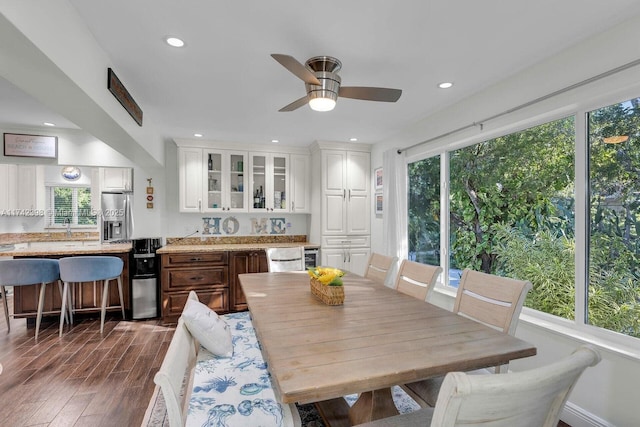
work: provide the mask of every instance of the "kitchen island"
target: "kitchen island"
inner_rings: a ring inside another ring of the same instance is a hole
[[[224,239],[207,239],[203,242],[200,238],[178,239],[174,245],[168,238],[168,245],[156,251],[161,257],[161,315],[163,324],[175,324],[180,315],[191,289],[196,292],[200,301],[218,313],[242,311],[247,309],[246,299],[238,280],[238,274],[268,272],[265,248],[280,247],[303,246],[307,249],[316,249],[320,246],[306,241],[306,236],[281,236],[285,238],[248,236],[242,238]]]
[[[123,293],[125,310],[130,310],[129,261],[131,249],[131,243],[111,243],[101,244],[95,241],[68,242],[62,241],[52,242],[34,242],[26,244],[18,244],[11,250],[0,252],[0,257],[27,258],[51,258],[56,259],[73,256],[105,255],[118,257],[125,261],[121,277],[123,285]],[[87,282],[75,285],[72,289],[72,301],[75,313],[94,314],[99,316],[102,296],[102,283]],[[16,318],[27,318],[30,325],[35,320],[38,298],[37,286],[22,286],[14,288],[14,314]],[[44,317],[49,316],[59,317],[61,302],[60,296],[57,286],[47,286],[45,296]],[[119,311],[117,286],[110,286],[107,304],[107,311]]]

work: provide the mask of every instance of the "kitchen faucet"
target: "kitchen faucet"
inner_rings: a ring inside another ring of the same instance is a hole
[[[64,219],[63,224],[67,224],[66,232],[66,236],[68,239],[71,238],[72,235],[71,230],[71,221],[68,217]]]

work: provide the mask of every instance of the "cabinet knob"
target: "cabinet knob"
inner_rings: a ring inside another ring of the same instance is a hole
[[[196,277],[191,277],[190,280],[193,281],[200,281],[204,279],[204,277],[202,276],[194,276]]]
[[[202,258],[198,257],[193,257],[195,258],[192,258],[189,260],[195,262],[202,261]]]

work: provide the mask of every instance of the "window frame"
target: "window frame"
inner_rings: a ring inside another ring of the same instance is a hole
[[[54,223],[55,217],[54,213],[55,209],[55,199],[54,188],[70,188],[73,190],[72,199],[72,211],[78,212],[78,197],[77,193],[78,189],[87,189],[93,197],[93,193],[90,185],[76,184],[47,183],[45,186],[45,196],[46,200],[45,207],[45,229],[67,229],[67,224],[58,224]],[[98,229],[99,226],[96,217],[96,224],[92,225],[86,224],[78,224],[78,215],[73,215],[70,228],[75,229]]]
[[[636,85],[634,89],[622,89],[590,98],[587,102],[576,102],[559,108],[541,111],[539,106],[533,106],[518,114],[512,113],[497,120],[494,127],[482,126],[481,131],[465,136],[449,136],[435,140],[426,147],[420,147],[408,151],[405,157],[405,174],[409,168],[407,164],[440,154],[441,162],[441,218],[449,218],[449,155],[452,151],[530,128],[541,124],[573,115],[575,132],[574,150],[575,162],[574,168],[575,208],[575,293],[574,320],[565,319],[523,306],[521,321],[589,343],[595,344],[610,349],[633,359],[640,360],[639,339],[592,325],[586,324],[586,297],[588,290],[588,264],[587,253],[589,230],[589,198],[587,113],[591,111],[634,98],[640,97],[640,86]],[[441,266],[444,271],[449,271],[449,220],[441,222]],[[443,274],[433,290],[438,293],[455,299],[456,290],[449,285],[448,275]]]

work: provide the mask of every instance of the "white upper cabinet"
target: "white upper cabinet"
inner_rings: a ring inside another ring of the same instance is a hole
[[[102,192],[133,191],[133,168],[126,168],[110,167],[108,168],[99,168],[100,174],[100,187]]]
[[[369,185],[370,153],[365,152],[334,150],[322,150],[322,234],[338,234],[342,235],[355,234],[370,234],[370,204]]]
[[[0,210],[10,210],[10,215],[22,216],[26,215],[28,216],[39,215],[41,211],[44,214],[45,204],[44,166],[40,165],[18,164],[2,164],[0,167],[0,179],[3,183],[0,193]]]
[[[256,212],[262,211],[269,212],[289,212],[289,155],[279,153],[249,152],[249,169],[251,176],[251,203],[249,207],[249,211]]]
[[[203,160],[205,161],[203,168],[206,172],[202,186],[205,194],[204,198],[205,202],[202,209],[203,212],[214,212],[218,211],[231,212],[247,212],[247,179],[243,169],[247,159],[247,153],[234,151],[220,150],[204,150]]]
[[[0,180],[5,184],[0,187],[0,210],[10,210],[17,209],[18,203],[17,199],[18,195],[17,181],[18,177],[17,170],[17,165],[13,164],[0,164]]]
[[[202,189],[203,177],[203,150],[199,148],[181,147],[178,150],[179,191],[179,208],[180,212],[189,212],[198,213],[202,211],[203,195]]]
[[[179,212],[207,213],[215,212],[310,213],[310,208],[310,157],[306,149],[290,147],[291,153],[275,152],[268,146],[247,145],[247,151],[233,150],[239,145],[230,143],[182,140],[174,140],[178,146]]]
[[[310,193],[310,155],[304,155],[292,154],[290,157],[290,184],[289,188],[290,208],[290,212],[295,213],[311,213],[310,202],[311,200]]]

